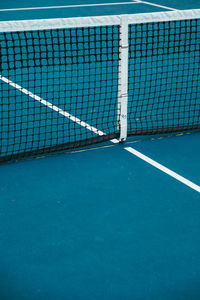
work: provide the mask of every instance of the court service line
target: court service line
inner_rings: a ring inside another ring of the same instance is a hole
[[[132,2],[122,2],[110,3],[88,4],[73,5],[57,6],[38,7],[34,7],[20,8],[0,9],[0,12],[7,11],[18,11],[35,10],[53,9],[69,8],[73,8],[90,7],[106,6],[127,5],[138,4],[138,2],[136,1]]]
[[[172,177],[177,180],[181,182],[191,188],[200,193],[200,186],[197,185],[190,181],[178,174],[164,166],[148,157],[140,152],[131,147],[125,147],[124,149],[148,163],[158,169]]]
[[[134,0],[134,2],[132,3],[138,2],[136,3],[140,4],[138,3],[145,4],[157,7],[166,9],[174,11],[177,11],[178,9],[173,8],[157,4],[141,0]]]
[[[13,82],[7,78],[0,75],[0,80],[1,80],[6,83],[23,93],[27,95],[35,100],[39,102],[58,113],[66,117],[72,121],[85,128],[91,131],[100,136],[105,135],[106,135],[103,131],[99,130],[96,128],[83,121],[67,112],[54,105],[51,103],[36,95],[24,88],[17,84]],[[112,143],[117,143],[118,141],[114,139],[110,141],[114,142]]]

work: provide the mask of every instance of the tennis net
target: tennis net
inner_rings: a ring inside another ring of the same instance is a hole
[[[128,136],[143,134],[153,134],[195,129],[200,128],[200,10],[194,10],[134,15],[65,19],[0,22],[0,83],[1,97],[0,120],[0,162],[22,157],[84,146],[99,142],[118,139],[122,142]]]

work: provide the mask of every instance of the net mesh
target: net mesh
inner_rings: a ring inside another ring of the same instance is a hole
[[[107,27],[97,27],[36,31],[15,32],[0,34],[1,42],[1,75],[12,82],[1,81],[1,155],[3,159],[47,152],[62,149],[66,149],[108,140],[117,134],[118,71],[119,53],[119,26],[109,26]]]
[[[128,116],[129,120],[128,125],[128,134],[149,134],[176,131],[199,128],[200,122],[200,23],[200,19],[189,20],[152,23],[132,25],[129,26],[129,87]]]
[[[120,56],[120,26],[116,25],[63,29],[40,30],[0,33],[0,86],[1,96],[0,119],[0,162],[15,158],[78,147],[108,140],[119,137],[120,132],[116,122],[119,118],[118,102],[120,87]],[[151,134],[200,128],[200,19],[171,21],[128,25],[129,42],[128,81],[128,135]]]

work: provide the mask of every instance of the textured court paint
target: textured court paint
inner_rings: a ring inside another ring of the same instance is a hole
[[[200,193],[200,186],[199,186],[195,184],[183,177],[169,169],[155,161],[150,158],[146,156],[140,152],[131,147],[125,147],[125,151],[126,150],[131,153],[135,155],[141,159],[145,161],[151,165],[165,173],[179,181],[191,188],[195,190]]]
[[[189,20],[196,19],[200,18],[200,8],[195,10],[169,11],[162,12],[146,13],[137,14],[119,15],[110,15],[78,18],[78,17],[73,18],[39,19],[24,20],[6,21],[0,21],[0,32],[14,32],[19,31],[38,30],[49,29],[70,28],[85,27],[98,26],[121,25],[121,17],[126,17],[128,24],[136,24],[151,23],[169,21]]]
[[[176,0],[158,0],[160,1],[154,0],[158,3],[159,2],[160,5],[167,5],[171,7],[177,8],[178,10],[189,9],[195,9],[200,7],[200,2],[197,0],[184,0],[180,1]],[[154,1],[151,0],[153,3]]]
[[[90,7],[107,6],[125,5],[136,4],[140,3],[140,1],[137,1],[133,2],[123,2],[109,3],[87,4],[74,5],[56,6],[36,7],[18,8],[4,9],[0,9],[0,12],[19,11],[33,10],[56,9],[69,8],[73,8]]]
[[[141,3],[149,5],[156,7],[167,9],[174,11],[177,11],[177,9],[166,6],[161,5],[154,3],[149,2],[140,0],[132,0],[138,3]]]
[[[109,16],[121,14],[140,14],[141,12],[146,13],[151,13],[152,11],[157,12],[164,10],[161,8],[149,6],[145,4],[139,3],[137,5],[133,5],[130,1],[130,5],[114,6],[87,7],[79,8],[73,8],[67,9],[69,8],[54,9],[40,10],[16,11],[0,12],[0,21],[23,20],[43,19],[66,18],[99,16],[109,15]],[[15,5],[12,6],[15,7]]]
[[[0,178],[1,244],[0,251],[1,279],[0,283],[1,299],[30,300],[56,300],[77,299],[98,300],[107,299],[111,300],[130,299],[167,300],[171,299],[192,300],[199,300],[200,256],[200,232],[199,201],[198,194],[193,189],[185,189],[183,185],[173,185],[167,176],[160,176],[161,172],[152,172],[146,163],[142,169],[139,159],[130,156],[124,157],[118,146],[111,150],[100,150],[72,155],[64,155],[39,160],[1,166]],[[189,141],[192,159],[198,163],[199,155],[194,156],[193,146]],[[160,144],[151,143],[154,151],[161,151]],[[181,152],[173,151],[174,159],[179,160]],[[164,148],[168,150],[169,142]],[[183,6],[182,0],[178,5]]]
[[[186,300],[197,300],[199,295],[200,261],[200,221],[199,212],[200,207],[199,194],[191,189],[186,189],[184,185],[174,183],[169,176],[162,176],[162,172],[156,172],[146,164],[141,164],[141,160],[125,151],[121,145],[110,149],[101,149],[88,152],[72,154],[63,154],[52,157],[1,166],[0,179],[1,203],[0,233],[1,241],[0,254],[1,276],[0,284],[1,300],[53,300],[58,299],[103,300],[135,299],[162,300],[177,299]],[[179,158],[181,153],[176,153]],[[141,147],[146,145],[142,142]]]

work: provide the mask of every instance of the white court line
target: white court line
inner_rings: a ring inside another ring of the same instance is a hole
[[[72,121],[85,128],[91,131],[100,136],[106,135],[107,134],[103,132],[76,117],[65,111],[59,108],[51,103],[36,95],[24,88],[8,79],[7,78],[0,75],[0,80],[1,80],[6,83],[15,88],[21,92],[27,95],[35,100],[39,102],[58,113],[66,117]],[[113,143],[118,143],[118,140],[116,139],[111,139],[113,140],[109,140]]]
[[[99,135],[101,136],[106,134],[105,133],[92,126],[91,126],[85,122],[63,110],[54,105],[40,97],[36,95],[24,88],[8,79],[0,75],[0,79],[4,82],[15,88],[21,92],[27,95],[37,101],[41,103],[51,109],[66,117],[76,123]]]
[[[134,2],[126,2],[108,3],[90,4],[71,5],[59,6],[54,6],[40,7],[36,7],[20,8],[2,9],[0,9],[0,12],[9,11],[19,11],[32,10],[36,10],[53,9],[70,8],[88,7],[108,6],[114,5],[112,6],[121,5],[127,5],[138,4],[138,2],[136,1]]]
[[[145,4],[153,6],[162,8],[174,11],[177,11],[179,9],[176,9],[169,7],[157,4],[156,4],[149,2],[141,0],[133,0],[138,3]]]
[[[150,158],[146,156],[140,152],[131,147],[125,147],[124,149],[128,151],[141,159],[145,161],[151,165],[165,173],[179,181],[191,188],[200,193],[200,186],[197,185],[183,177],[169,169],[155,161]]]
[[[39,102],[58,113],[66,117],[72,121],[85,128],[95,133],[100,136],[105,135],[107,135],[105,133],[92,126],[76,117],[61,109],[40,97],[34,94],[26,89],[6,78],[1,75],[0,76],[0,80],[1,80],[6,83]],[[135,155],[160,170],[167,174],[198,192],[200,192],[200,186],[197,185],[188,180],[167,168],[146,156],[131,147],[126,147],[124,149]],[[109,142],[115,143],[119,143],[118,139],[113,139]]]

